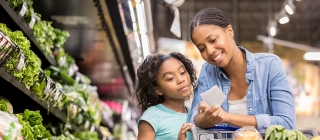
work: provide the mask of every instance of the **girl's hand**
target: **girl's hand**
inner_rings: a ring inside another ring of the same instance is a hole
[[[225,121],[226,119],[227,121],[228,113],[224,111],[221,107],[222,106],[213,106],[215,107],[211,107],[205,110],[204,113],[203,113],[208,121],[215,124],[219,124]]]
[[[198,114],[201,114],[205,112],[205,110],[210,108],[210,106],[204,101],[203,101],[199,103],[198,108]]]
[[[182,126],[180,132],[179,130],[178,140],[186,140],[186,134],[187,130],[189,130],[192,125],[193,127],[193,123],[184,123]]]

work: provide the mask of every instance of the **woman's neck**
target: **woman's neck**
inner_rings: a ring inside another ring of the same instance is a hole
[[[246,57],[245,53],[241,51],[241,50],[237,48],[234,55],[230,61],[227,67],[223,68],[226,73],[227,77],[229,78],[233,77],[237,78],[238,77],[243,77],[246,72]]]
[[[176,112],[181,113],[187,113],[187,111],[184,104],[184,100],[182,101],[167,101],[165,100],[162,104],[167,108],[168,108]]]

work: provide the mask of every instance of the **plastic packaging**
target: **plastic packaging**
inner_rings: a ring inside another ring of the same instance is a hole
[[[250,126],[246,126],[244,127],[243,127],[235,131],[233,136],[233,140],[263,140],[262,136],[260,134],[255,128],[256,127]]]
[[[5,112],[1,111],[0,112],[0,140],[18,140],[22,139],[20,132],[23,126],[18,123],[18,119],[13,115],[11,115]]]

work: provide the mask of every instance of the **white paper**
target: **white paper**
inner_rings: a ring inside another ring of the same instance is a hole
[[[217,105],[221,105],[225,100],[226,99],[226,95],[223,93],[219,87],[215,85],[215,86],[210,89],[207,91],[201,94],[200,95],[205,102],[210,106],[212,107]]]

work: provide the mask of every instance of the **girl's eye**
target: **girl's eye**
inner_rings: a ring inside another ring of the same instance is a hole
[[[185,71],[180,74],[183,75],[187,72]]]
[[[173,80],[173,76],[172,78],[167,79],[167,81],[172,81]]]

